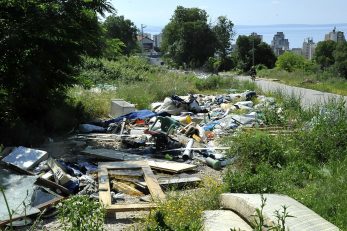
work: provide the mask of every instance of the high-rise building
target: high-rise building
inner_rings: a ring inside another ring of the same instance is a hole
[[[289,50],[289,43],[288,39],[285,39],[285,36],[283,32],[278,32],[274,35],[273,39],[271,43],[271,47],[276,55],[278,56],[285,52]]]
[[[346,40],[344,34],[344,32],[340,31],[336,31],[336,27],[334,27],[334,29],[332,31],[325,35],[325,41],[330,40],[337,42],[345,42]]]
[[[156,47],[160,47],[161,46],[162,38],[162,33],[155,35],[153,35],[154,45]]]
[[[310,60],[313,58],[315,52],[316,44],[314,43],[312,38],[308,38],[304,40],[302,49],[302,53],[304,57]]]

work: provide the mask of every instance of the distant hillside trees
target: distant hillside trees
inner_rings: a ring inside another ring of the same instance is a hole
[[[250,70],[250,69],[253,64],[253,53],[254,55],[254,65],[258,65],[262,64],[268,68],[272,68],[275,66],[276,58],[274,53],[269,45],[261,41],[262,40],[258,37],[250,35],[251,36],[240,35],[236,42],[236,49],[233,56],[238,68],[245,72]]]
[[[117,49],[121,49],[121,53],[128,55],[133,53],[138,50],[137,39],[137,35],[138,29],[131,20],[123,18],[125,16],[118,16],[114,14],[107,17],[103,25],[105,29],[106,40],[112,40],[107,42],[112,45],[116,48],[115,52],[117,52]],[[118,42],[123,42],[123,47],[121,43]]]

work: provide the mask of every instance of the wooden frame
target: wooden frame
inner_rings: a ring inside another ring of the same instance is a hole
[[[146,161],[126,161],[124,162],[102,162],[98,163],[98,172],[99,194],[99,199],[106,207],[107,212],[121,212],[143,210],[149,210],[157,207],[155,202],[160,201],[165,199],[165,195],[151,169]],[[121,204],[112,204],[111,199],[111,193],[108,170],[130,170],[142,170],[144,174],[144,178],[147,186],[152,197],[155,203],[143,203]]]

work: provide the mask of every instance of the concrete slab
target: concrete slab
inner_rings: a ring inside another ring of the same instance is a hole
[[[267,200],[263,211],[267,225],[276,224],[277,219],[274,214],[275,210],[283,211],[282,206],[284,205],[288,207],[287,212],[294,217],[286,218],[286,227],[292,231],[318,231],[322,230],[327,231],[338,231],[339,228],[327,221],[316,213],[297,201],[285,195],[271,194],[264,194],[264,196]],[[260,208],[261,204],[261,198],[260,194],[242,194],[226,193],[221,195],[221,206],[225,209],[230,209],[236,212],[250,222],[254,221],[254,216],[256,208]]]
[[[233,229],[240,231],[251,231],[253,230],[247,222],[246,222],[234,212],[229,210],[207,210],[209,211],[204,211],[203,216],[203,225],[204,231],[229,231]]]

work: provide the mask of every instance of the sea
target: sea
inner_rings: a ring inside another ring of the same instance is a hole
[[[312,38],[315,43],[317,43],[324,40],[325,34],[327,34],[336,28],[336,31],[343,31],[347,39],[347,23],[341,23],[339,24],[320,24],[316,25],[296,24],[270,25],[235,25],[234,28],[235,35],[232,43],[234,43],[239,35],[249,35],[253,32],[263,36],[263,41],[270,44],[274,36],[277,32],[283,32],[285,36],[289,41],[290,49],[295,48],[302,48],[304,40],[308,38]],[[159,34],[163,27],[153,26],[154,27],[149,26],[146,30],[147,33],[155,34]]]

